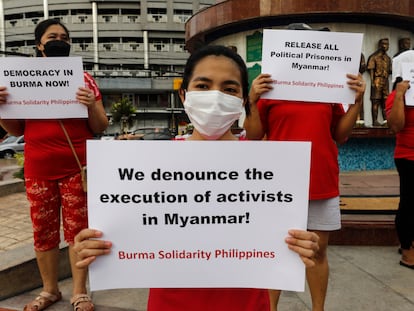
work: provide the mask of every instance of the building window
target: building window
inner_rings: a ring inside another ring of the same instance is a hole
[[[66,16],[69,15],[69,10],[52,10],[54,11],[50,11],[49,14],[50,18],[57,18],[61,19],[61,18]]]
[[[147,13],[148,18],[148,22],[165,23],[167,22],[167,10],[164,8],[148,8]]]
[[[72,48],[74,52],[90,52],[92,49],[92,39],[90,38],[72,38]]]
[[[120,47],[121,43],[120,42],[120,38],[114,37],[101,37],[100,39],[99,37],[98,48],[101,51],[118,51],[119,48],[123,49],[122,48],[122,46]]]
[[[173,21],[177,23],[184,23],[192,16],[193,12],[192,10],[181,10],[175,9],[173,15]]]
[[[90,17],[92,14],[92,10],[86,9],[73,9],[75,10],[71,10],[72,19],[72,23],[79,24],[83,24],[89,22]]]
[[[6,27],[15,28],[24,26],[23,25],[23,18],[24,18],[23,14],[8,14],[10,15],[5,15],[4,18]]]
[[[27,26],[31,26],[36,25],[40,22],[43,17],[43,12],[39,12],[39,11],[37,12],[29,12],[25,13],[26,22]]]
[[[155,52],[169,52],[170,48],[170,40],[168,39],[156,38],[152,38],[154,39],[150,39],[149,42],[150,51]]]
[[[141,10],[139,9],[121,9],[122,22],[125,23],[139,23],[140,21]]]
[[[99,22],[104,23],[118,23],[118,17],[120,14],[120,10],[118,9],[100,9],[99,8],[98,13]]]
[[[186,52],[185,47],[185,40],[183,39],[173,39],[173,46],[174,52]]]

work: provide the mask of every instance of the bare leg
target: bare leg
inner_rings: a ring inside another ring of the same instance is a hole
[[[87,269],[80,269],[76,267],[76,263],[78,259],[77,253],[73,250],[73,246],[71,243],[69,246],[69,255],[71,267],[73,284],[73,289],[72,294],[71,303],[76,310],[83,311],[94,311],[94,306],[91,299],[87,294],[86,284],[87,274]]]
[[[312,303],[312,311],[323,311],[326,297],[328,282],[329,272],[329,268],[327,254],[327,249],[329,238],[329,231],[315,231],[320,238],[319,243],[320,248],[315,257],[315,261],[316,265],[311,268],[307,268],[306,272],[307,280],[309,287],[311,295]]]
[[[278,303],[281,293],[281,291],[279,290],[269,290],[269,294],[270,306],[270,311],[277,311],[277,307]]]
[[[76,253],[73,249],[73,245],[69,245],[69,256],[71,268],[73,284],[73,289],[72,296],[74,296],[78,294],[87,294],[86,285],[87,273],[87,269],[80,269],[76,267],[76,263],[78,259],[78,257]]]
[[[58,270],[59,248],[57,247],[47,251],[36,251],[36,257],[38,266],[41,276],[43,284],[43,290],[51,294],[55,295],[59,293],[58,284]]]

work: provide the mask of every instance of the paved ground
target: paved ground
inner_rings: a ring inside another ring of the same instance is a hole
[[[25,245],[32,244],[33,239],[32,238],[33,234],[29,214],[29,206],[24,192],[20,192],[0,197],[0,257],[3,252],[20,247]]]
[[[329,247],[329,257],[331,273],[326,306],[326,310],[343,311],[371,310],[380,311],[414,311],[414,270],[402,267],[398,264],[400,257],[395,246],[380,247],[376,246],[335,246]],[[28,208],[24,193],[16,193],[0,197],[0,258],[6,258],[9,253],[22,248],[30,249],[32,244],[30,222],[28,214]],[[378,200],[376,206],[381,205],[383,201],[390,205],[388,200],[381,200],[381,197],[398,197],[398,177],[395,171],[380,171],[382,172],[346,173],[341,174],[341,192],[345,197],[360,196],[361,200],[370,197]],[[96,311],[146,310],[147,289],[126,289],[122,290],[101,291],[92,293],[93,298],[97,306]],[[302,311],[311,310],[311,305],[308,288],[304,293],[284,292],[282,296],[279,310],[285,310]],[[4,300],[0,301],[0,311],[7,310],[22,310],[25,303],[35,297],[41,289],[35,289]],[[51,311],[58,310],[63,311],[72,310],[69,304],[71,283],[71,278],[59,282],[64,297],[63,301],[47,309]]]
[[[380,247],[330,246],[329,257],[331,270],[329,287],[326,305],[326,310],[339,311],[414,311],[414,271],[398,265],[399,256],[395,247]],[[122,311],[133,310],[142,311],[146,310],[147,289],[127,289],[123,290],[117,290],[94,292],[92,295],[97,311]],[[283,292],[279,306],[281,311],[311,311],[311,307],[308,288],[304,293]],[[12,310],[21,310],[26,302],[34,298],[41,289],[37,289],[0,302],[0,308],[8,308]],[[72,310],[69,303],[71,283],[71,278],[59,283],[65,299],[49,309],[51,311],[68,311]]]

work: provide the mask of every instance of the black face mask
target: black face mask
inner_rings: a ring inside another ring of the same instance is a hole
[[[44,46],[44,54],[48,57],[60,57],[69,56],[71,46],[67,42],[60,40],[51,40],[53,41],[48,41]]]

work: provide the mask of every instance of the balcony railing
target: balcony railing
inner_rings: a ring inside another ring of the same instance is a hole
[[[120,70],[113,69],[113,70],[110,69],[106,70],[96,70],[88,71],[95,77],[110,78],[123,77],[127,77],[150,78],[166,78],[181,77],[183,73],[175,72],[163,72],[156,70],[132,70],[118,69]]]

